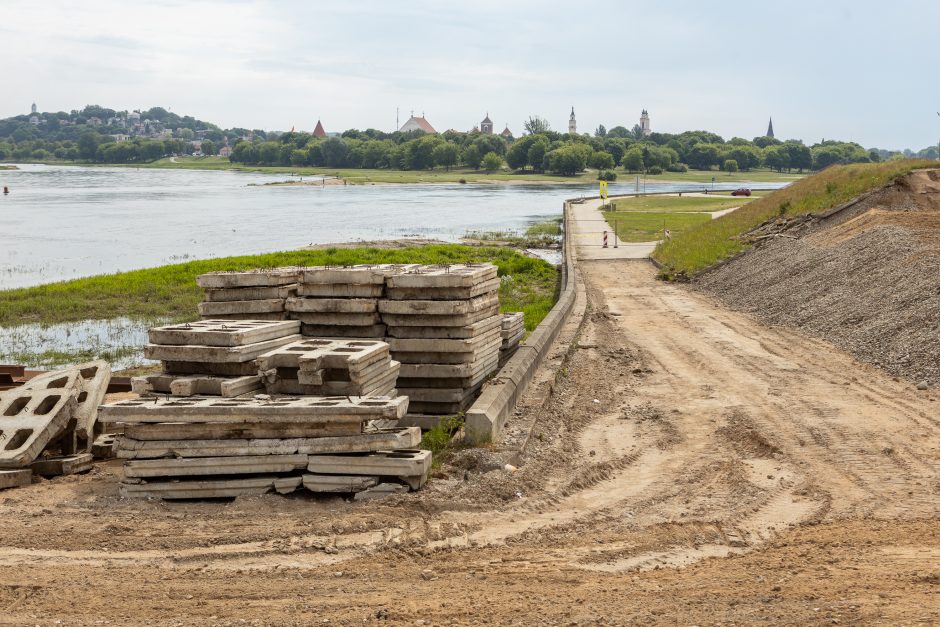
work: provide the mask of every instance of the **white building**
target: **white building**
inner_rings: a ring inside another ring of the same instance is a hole
[[[647,110],[643,109],[641,114],[640,121],[640,126],[643,136],[649,136],[652,132],[650,126],[650,119]]]
[[[576,134],[577,130],[575,114],[573,106],[572,107],[568,125],[568,132],[572,134]]]

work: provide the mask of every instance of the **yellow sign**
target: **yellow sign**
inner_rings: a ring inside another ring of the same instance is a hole
[[[608,197],[608,185],[607,181],[599,181],[600,190],[600,194],[601,198],[606,200]]]

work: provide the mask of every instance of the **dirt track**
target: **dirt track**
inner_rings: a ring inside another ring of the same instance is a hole
[[[445,623],[735,622],[812,623],[856,622],[923,623],[939,621],[937,587],[940,582],[940,433],[936,392],[920,392],[820,341],[762,325],[686,288],[658,283],[646,261],[583,262],[589,305],[588,316],[548,409],[541,412],[522,468],[510,474],[488,452],[464,451],[426,491],[394,500],[359,504],[272,495],[226,503],[130,502],[117,499],[115,462],[93,473],[0,493],[0,515],[4,523],[0,556],[0,616],[11,622],[158,622],[359,623],[370,621]]]

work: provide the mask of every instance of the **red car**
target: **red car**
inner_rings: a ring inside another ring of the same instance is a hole
[[[731,196],[751,196],[752,191],[748,188],[740,188],[731,192]]]

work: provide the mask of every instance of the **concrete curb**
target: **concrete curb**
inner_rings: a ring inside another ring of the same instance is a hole
[[[481,395],[466,413],[464,429],[466,442],[477,445],[497,440],[502,433],[505,423],[545,357],[572,309],[576,298],[576,282],[577,272],[574,239],[567,236],[571,232],[570,199],[563,204],[564,241],[561,274],[561,288],[558,301],[546,317],[533,332],[519,347],[516,353],[484,388]]]

